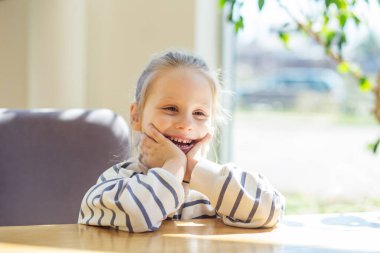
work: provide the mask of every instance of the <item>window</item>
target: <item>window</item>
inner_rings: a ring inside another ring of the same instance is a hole
[[[302,36],[292,38],[290,50],[286,49],[276,35],[274,27],[286,22],[287,17],[273,1],[267,1],[265,8],[260,14],[256,8],[256,1],[245,1],[243,12],[245,16],[245,30],[238,35],[236,44],[235,85],[235,103],[232,136],[232,160],[245,169],[263,173],[287,198],[287,213],[338,212],[362,211],[380,209],[380,154],[374,154],[366,147],[380,136],[380,126],[371,113],[373,102],[372,94],[360,92],[356,81],[346,75],[338,74],[335,64],[324,53],[324,49],[307,38]],[[359,62],[366,72],[375,75],[380,68],[380,29],[375,27],[369,32],[360,31],[360,37],[354,30],[348,34],[350,42],[348,56],[352,59]],[[370,22],[372,16],[379,16],[380,10],[377,5],[368,15]]]

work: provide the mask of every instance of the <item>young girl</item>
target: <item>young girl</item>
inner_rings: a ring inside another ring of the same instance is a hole
[[[100,176],[96,184],[88,190],[83,199],[79,216],[79,223],[90,225],[107,226],[131,232],[153,231],[159,228],[164,219],[183,219],[221,217],[224,223],[228,225],[249,228],[272,227],[280,220],[284,211],[284,198],[261,175],[243,170],[232,164],[220,165],[204,158],[216,124],[222,111],[218,102],[218,96],[220,89],[217,79],[213,77],[204,61],[192,55],[175,51],[169,51],[152,59],[138,80],[134,103],[130,107],[131,128],[140,134],[138,146],[138,159],[134,159],[115,165]]]

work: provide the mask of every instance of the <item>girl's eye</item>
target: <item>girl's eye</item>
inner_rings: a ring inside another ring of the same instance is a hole
[[[205,112],[201,111],[195,111],[193,114],[198,117],[205,118],[209,117],[208,116]]]
[[[168,106],[170,107],[164,107],[163,109],[168,111],[175,112],[177,111],[177,108],[173,106]]]

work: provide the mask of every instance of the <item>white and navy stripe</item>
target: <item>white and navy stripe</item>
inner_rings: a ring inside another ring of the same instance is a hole
[[[153,231],[159,228],[163,220],[170,219],[212,218],[220,216],[227,225],[246,227],[270,227],[279,222],[284,212],[284,198],[260,175],[249,173],[229,164],[222,166],[211,162],[207,160],[203,160],[194,168],[190,184],[186,183],[181,184],[172,174],[161,168],[146,169],[137,163],[125,162],[113,166],[100,176],[96,185],[89,189],[83,199],[78,222],[84,224],[102,226],[109,226],[131,232]]]

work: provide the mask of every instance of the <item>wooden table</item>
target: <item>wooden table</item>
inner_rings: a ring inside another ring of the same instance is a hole
[[[371,213],[334,214],[324,215],[308,215],[286,216],[283,222],[274,229],[245,229],[226,226],[218,219],[203,219],[188,221],[165,221],[159,231],[146,233],[130,233],[104,228],[73,224],[65,225],[50,225],[28,226],[0,227],[0,252],[135,252],[205,252],[209,253],[216,252],[312,252],[331,252],[336,253],[345,252],[354,253],[380,252],[380,211]]]

